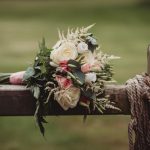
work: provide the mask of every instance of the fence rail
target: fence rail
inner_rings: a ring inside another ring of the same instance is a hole
[[[30,92],[31,91],[24,86],[12,85],[0,85],[0,116],[29,116],[34,114],[35,110],[35,100]],[[121,114],[126,115],[130,114],[130,108],[126,92],[125,86],[123,85],[108,85],[106,86],[105,95],[110,95],[110,100],[113,102],[115,102],[115,106],[116,106],[121,109],[121,111],[111,110],[104,111],[104,114],[110,114],[114,115]],[[73,109],[69,109],[68,111],[64,111],[58,106],[57,102],[55,102],[51,105],[53,105],[49,111],[46,115],[81,115],[85,114],[85,111],[79,106]],[[92,115],[99,115],[100,113],[96,111],[91,114]]]

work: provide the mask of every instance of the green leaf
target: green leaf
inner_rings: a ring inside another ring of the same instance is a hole
[[[46,69],[45,65],[42,65],[41,68],[41,73],[44,74],[45,74],[47,70]]]
[[[86,83],[85,82],[85,74],[79,70],[75,70],[77,71],[73,72],[73,74],[81,83],[82,84]]]
[[[69,60],[68,63],[68,65],[72,71],[72,73],[78,81],[82,84],[84,84],[85,80],[85,74],[81,71],[81,67],[80,63],[74,60]]]
[[[91,52],[95,52],[94,51],[98,46],[98,44],[95,38],[91,36],[89,36],[86,38],[86,42],[88,45],[88,47]]]
[[[35,115],[36,121],[37,124],[39,128],[42,135],[44,136],[45,130],[44,126],[42,122],[43,117],[39,115]]]
[[[90,89],[86,90],[84,90],[83,89],[82,94],[90,100],[96,100],[96,96],[94,92]]]
[[[40,88],[38,86],[34,86],[33,90],[33,94],[36,99],[39,99],[40,93]]]
[[[42,120],[44,119],[42,115],[40,113],[40,106],[39,101],[37,101],[36,106],[36,110],[34,115],[36,120],[36,123],[38,126],[42,135],[44,136],[45,130],[43,123],[46,123]]]
[[[40,51],[39,56],[43,56],[47,57],[51,50],[47,48],[45,42],[45,38],[43,38],[41,43],[39,43],[39,45]]]
[[[43,38],[41,43],[39,43],[39,47],[41,51],[42,49],[44,51],[46,47],[45,46],[45,38]]]
[[[68,65],[71,69],[76,70],[80,70],[81,68],[81,67],[80,63],[76,61],[71,59],[71,60],[68,61]]]
[[[34,68],[32,67],[28,67],[23,77],[23,80],[26,81],[30,78],[35,74]]]

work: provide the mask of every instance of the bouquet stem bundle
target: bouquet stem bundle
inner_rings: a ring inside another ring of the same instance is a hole
[[[0,73],[0,84],[8,84],[9,83],[9,79],[12,73]]]

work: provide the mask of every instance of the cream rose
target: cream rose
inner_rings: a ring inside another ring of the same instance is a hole
[[[67,109],[76,107],[77,103],[78,103],[80,96],[80,89],[73,86],[65,90],[61,90],[60,92],[56,93],[55,94],[56,100],[64,110],[69,110]]]
[[[78,54],[76,47],[73,43],[69,42],[63,42],[61,46],[57,48],[52,51],[50,57],[54,63],[59,64],[61,61],[73,59],[73,60],[77,58]]]

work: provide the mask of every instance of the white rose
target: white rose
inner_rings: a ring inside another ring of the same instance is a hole
[[[77,58],[78,54],[78,53],[74,44],[70,42],[64,42],[61,46],[53,50],[52,51],[50,55],[50,57],[54,63],[59,64],[61,61],[73,59],[73,60]]]
[[[96,73],[92,72],[93,73],[89,73],[85,74],[85,82],[89,82],[87,83],[91,82],[95,82],[97,78],[96,75]]]
[[[73,86],[65,90],[61,90],[58,94],[56,92],[55,94],[56,100],[64,110],[69,110],[67,109],[76,107],[80,97],[80,89]]]
[[[88,45],[84,42],[80,42],[77,46],[78,53],[84,53],[84,52],[88,51]]]

